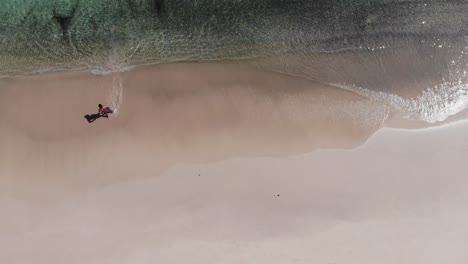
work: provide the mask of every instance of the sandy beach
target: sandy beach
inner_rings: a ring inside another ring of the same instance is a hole
[[[87,73],[77,74],[71,73],[26,77],[15,79],[2,79],[2,140],[5,169],[15,162],[27,163],[28,167],[15,164],[14,169],[49,175],[61,175],[60,169],[70,171],[97,166],[100,175],[106,175],[115,170],[126,169],[108,165],[141,162],[139,166],[159,167],[153,166],[153,162],[210,161],[239,156],[283,156],[310,152],[317,148],[348,148],[358,146],[382,125],[378,119],[387,116],[386,112],[377,113],[377,122],[362,125],[356,124],[350,115],[355,109],[357,114],[365,115],[375,109],[366,110],[361,104],[368,100],[349,92],[297,78],[258,72],[232,65],[182,65],[150,67],[119,74],[123,81],[123,103],[118,114],[108,119],[102,118],[90,124],[83,118],[87,114],[96,114],[98,103],[110,104],[106,100],[113,94],[113,75],[100,76]],[[133,151],[139,152],[138,158],[126,161]],[[99,177],[93,170],[92,177]],[[68,167],[58,169],[66,163]]]
[[[464,140],[468,127],[464,124],[429,130],[380,129],[389,112],[353,93],[303,79],[254,70],[234,64],[173,64],[161,66],[150,66],[111,75],[95,75],[88,73],[56,73],[0,80],[0,220],[0,263],[42,263],[337,263],[463,263],[466,259],[467,214],[463,210],[468,204],[464,190],[467,146]],[[122,80],[123,100],[117,114],[88,123],[83,116],[97,113],[97,103],[109,104],[116,78]],[[364,123],[355,121],[365,116]]]

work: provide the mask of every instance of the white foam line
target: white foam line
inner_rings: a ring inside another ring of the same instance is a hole
[[[432,131],[439,131],[445,129],[456,127],[460,127],[468,124],[468,119],[465,119],[461,120],[455,121],[448,123],[442,124],[434,126],[421,128],[401,128],[385,127],[385,126],[381,129],[387,130],[398,131],[402,131],[412,133],[416,133]]]
[[[459,84],[442,83],[441,85],[425,90],[419,97],[406,99],[398,95],[381,92],[375,92],[358,86],[338,83],[330,83],[329,85],[339,88],[352,91],[370,99],[384,103],[390,106],[397,112],[405,114],[408,119],[419,120],[434,124],[441,121],[445,121],[449,117],[459,113],[465,110],[468,104],[468,88],[466,84],[458,83]]]
[[[461,128],[463,126],[468,126],[468,119],[464,119],[466,120],[461,120],[433,127],[421,128],[401,128],[383,127],[371,135],[364,143],[360,145],[355,148],[347,149],[320,149],[320,151],[352,151],[358,149],[364,149],[375,142],[375,137],[382,137],[382,133],[394,133],[394,137],[395,136],[406,134],[412,134],[410,135],[439,131],[439,132],[445,129]]]
[[[109,95],[109,99],[111,107],[113,110],[115,115],[117,116],[119,112],[119,110],[122,104],[123,98],[123,82],[122,77],[118,74],[113,76],[112,85],[110,89]]]

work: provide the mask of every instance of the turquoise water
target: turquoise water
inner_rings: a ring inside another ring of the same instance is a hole
[[[153,60],[158,62],[188,60],[209,60],[227,58],[246,58],[258,55],[261,40],[257,37],[261,32],[256,31],[256,27],[266,26],[264,19],[272,21],[272,17],[260,17],[249,10],[265,10],[261,4],[244,1],[226,1],[222,3],[213,1],[126,1],[118,0],[92,1],[88,0],[78,1],[8,1],[4,5],[0,14],[2,23],[1,28],[1,40],[2,72],[23,67],[30,70],[45,67],[64,67],[102,65],[110,62],[128,64]]]
[[[380,47],[403,47],[409,43],[425,46],[454,43],[459,46],[464,45],[467,32],[468,3],[464,1],[399,1],[385,0],[379,1],[267,0],[100,0],[3,0],[0,6],[0,74],[5,75],[30,72],[41,72],[56,69],[97,69],[120,68],[143,63],[160,63],[176,61],[228,60],[241,60],[273,57],[284,54],[310,55],[341,50],[357,50],[372,51]]]

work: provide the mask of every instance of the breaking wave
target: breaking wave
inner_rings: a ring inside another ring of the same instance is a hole
[[[382,92],[377,92],[353,85],[339,84],[329,84],[335,87],[351,91],[370,99],[370,100],[382,103],[388,106],[391,112],[395,113],[406,119],[423,121],[429,123],[434,123],[446,121],[449,117],[460,113],[468,107],[468,84],[457,84],[446,83],[433,88],[429,88],[415,98],[406,98],[393,94]]]

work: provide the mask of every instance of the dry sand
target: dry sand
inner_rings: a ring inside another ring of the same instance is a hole
[[[88,124],[83,116],[97,111],[96,105],[108,98],[113,76],[99,76],[82,73],[39,76],[0,80],[0,263],[138,263],[463,263],[467,261],[468,216],[464,211],[468,202],[463,186],[468,183],[464,175],[468,145],[464,140],[468,125],[459,125],[444,129],[413,132],[387,129],[379,131],[369,142],[355,149],[377,130],[387,113],[375,106],[370,116],[364,97],[301,79],[253,71],[236,65],[183,64],[142,68],[119,75],[124,81],[124,102],[117,115]],[[358,126],[350,116],[350,111],[376,119]],[[336,150],[314,150],[331,147]]]

